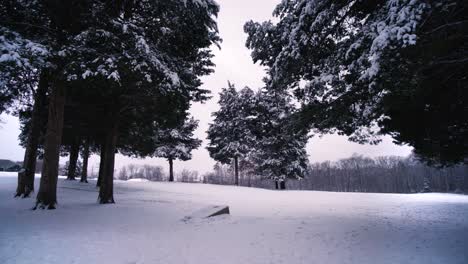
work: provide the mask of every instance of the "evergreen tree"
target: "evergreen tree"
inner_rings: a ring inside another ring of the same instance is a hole
[[[173,164],[173,160],[184,160],[182,161],[190,160],[192,157],[191,151],[198,148],[201,144],[201,140],[192,137],[195,130],[198,126],[198,121],[192,118],[186,120],[184,124],[174,129],[165,129],[158,132],[157,142],[159,142],[154,152],[154,156],[164,158],[168,160],[169,164],[169,181],[174,181]]]
[[[74,39],[74,43],[83,49],[70,48],[69,52],[78,54],[85,60],[73,62],[70,66],[70,72],[78,72],[76,79],[99,79],[108,83],[107,119],[107,137],[104,141],[105,155],[99,199],[101,203],[113,203],[112,187],[114,159],[120,132],[119,126],[124,125],[121,114],[130,111],[140,111],[148,113],[162,101],[166,101],[164,105],[175,115],[184,117],[191,100],[205,100],[207,91],[199,89],[201,82],[198,76],[210,73],[212,64],[209,46],[218,41],[216,24],[214,18],[218,11],[218,7],[212,0],[183,2],[168,0],[164,1],[136,2],[131,1],[109,4],[96,4],[95,9],[99,14],[90,29],[84,31]],[[154,117],[146,120],[147,124],[152,125]],[[168,97],[172,100],[169,105]]]
[[[60,144],[63,124],[63,112],[65,97],[65,85],[68,78],[64,78],[63,70],[68,58],[63,55],[62,50],[68,43],[69,38],[77,33],[86,22],[91,9],[87,9],[89,2],[75,1],[58,2],[54,1],[2,1],[0,8],[2,15],[1,27],[2,39],[7,35],[11,45],[6,45],[6,53],[9,58],[13,57],[17,66],[24,66],[28,70],[33,68],[32,72],[40,73],[46,69],[50,69],[49,76],[49,110],[46,137],[44,148],[44,164],[40,187],[37,198],[37,204],[44,208],[54,209],[56,202],[56,190]],[[12,69],[8,67],[6,73],[1,76],[18,77],[22,74],[18,74]],[[23,50],[35,52],[32,56],[24,56]],[[8,86],[7,89],[13,90],[16,86]],[[15,49],[24,45],[25,49]],[[35,151],[31,146],[30,150]]]
[[[466,58],[467,9],[466,2],[457,0],[418,1],[332,1],[295,0],[282,2],[276,7],[274,14],[279,19],[278,23],[266,22],[261,24],[250,21],[244,26],[248,36],[247,45],[252,51],[252,58],[268,68],[267,84],[269,89],[285,88],[294,92],[304,104],[303,110],[297,119],[304,125],[326,132],[333,131],[350,136],[351,140],[361,143],[367,142],[374,143],[379,141],[379,133],[390,134],[400,143],[407,143],[414,147],[415,151],[434,163],[451,164],[466,160],[468,145],[468,128],[464,118],[467,114],[467,83],[466,74],[468,62]],[[382,129],[375,129],[377,125]]]
[[[42,124],[40,113],[44,107],[49,86],[49,78],[47,70],[44,70],[51,49],[43,43],[50,35],[34,25],[47,23],[44,6],[39,3],[15,1],[1,1],[0,6],[0,48],[0,113],[9,110],[15,114],[21,115],[29,110],[34,121],[30,123],[24,145],[26,149],[23,164],[24,173],[18,173],[18,184],[15,196],[28,197],[34,189],[34,177],[37,153],[39,132]]]
[[[307,154],[305,149],[308,139],[307,133],[296,129],[291,122],[291,117],[296,110],[289,95],[283,92],[277,91],[260,91],[258,95],[258,104],[256,110],[255,126],[253,132],[256,137],[256,141],[255,148],[250,157],[253,162],[256,173],[270,179],[274,180],[277,188],[286,189],[286,179],[299,179],[303,178],[307,168],[308,161]]]
[[[247,87],[242,90],[238,93],[233,84],[228,83],[228,88],[224,88],[220,94],[219,104],[220,108],[217,112],[213,113],[214,118],[214,122],[209,125],[208,134],[209,143],[207,148],[212,158],[224,164],[229,164],[233,159],[235,171],[235,184],[239,185],[239,159],[246,157],[253,147],[255,140],[251,132],[251,126],[253,107],[255,104],[253,91]]]

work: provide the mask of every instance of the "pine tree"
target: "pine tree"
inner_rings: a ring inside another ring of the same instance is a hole
[[[50,51],[48,46],[43,44],[50,34],[43,34],[43,31],[33,26],[45,22],[46,17],[43,6],[38,3],[30,3],[15,1],[1,1],[0,6],[0,47],[0,113],[9,110],[18,115],[30,110],[32,121],[29,126],[24,145],[26,149],[23,164],[24,173],[18,173],[18,185],[16,190],[15,197],[28,197],[34,189],[34,177],[40,128],[43,122],[39,120],[46,101],[46,96],[49,86],[48,70],[44,70]]]
[[[157,142],[158,140],[157,146],[154,152],[154,156],[167,159],[169,163],[169,181],[174,181],[173,164],[173,160],[180,160],[184,161],[192,159],[192,150],[197,149],[201,144],[201,140],[193,138],[194,131],[198,126],[198,121],[190,117],[182,126],[172,129],[165,129],[158,132]]]
[[[304,104],[299,120],[306,126],[326,132],[333,131],[349,136],[351,140],[361,143],[375,143],[379,141],[379,134],[390,134],[400,143],[406,143],[414,147],[415,151],[434,163],[451,164],[463,161],[468,154],[467,127],[464,116],[468,114],[466,106],[468,95],[465,88],[467,84],[466,74],[468,62],[466,55],[467,44],[464,40],[467,31],[466,4],[460,0],[418,1],[330,1],[294,0],[283,1],[276,7],[274,14],[280,20],[276,23],[268,22],[261,23],[247,22],[244,29],[248,34],[247,46],[252,50],[252,58],[268,68],[267,87],[278,89],[282,87],[294,92]]]
[[[81,33],[75,40],[77,46],[85,45],[83,49],[72,48],[68,51],[72,54],[76,52],[83,58],[94,58],[93,60],[77,61],[71,65],[70,70],[83,73],[75,75],[79,79],[101,79],[111,86],[107,120],[108,138],[104,139],[105,156],[99,197],[101,203],[113,202],[112,188],[114,155],[116,151],[120,132],[119,126],[126,125],[122,121],[127,119],[120,115],[130,110],[148,112],[148,108],[155,107],[163,99],[172,98],[172,104],[168,109],[174,109],[173,114],[184,115],[189,106],[190,100],[204,100],[206,91],[199,89],[201,82],[198,76],[210,73],[211,55],[208,49],[211,44],[218,42],[216,24],[213,18],[218,11],[218,7],[213,1],[180,1],[135,2],[124,2],[120,5],[111,5],[111,12],[106,4],[95,6],[96,10],[101,13],[91,28]],[[145,121],[152,125],[152,118]],[[147,109],[141,109],[143,104]]]
[[[252,90],[247,87],[241,90],[241,93],[237,92],[233,84],[228,83],[228,88],[224,88],[220,94],[220,98],[219,102],[220,108],[217,112],[213,113],[214,121],[209,127],[208,132],[209,143],[207,148],[212,158],[224,164],[229,164],[233,159],[235,171],[235,184],[239,185],[239,159],[246,157],[253,147],[255,140],[251,132],[251,119],[253,111],[254,101],[254,94]]]
[[[255,149],[250,157],[254,164],[256,173],[266,178],[274,180],[276,185],[276,189],[286,189],[286,179],[299,179],[303,178],[307,168],[308,160],[305,148],[308,140],[307,134],[302,131],[295,128],[291,122],[291,117],[296,110],[289,95],[283,92],[278,91],[274,92],[270,91],[260,91],[258,94],[258,104],[256,110],[254,132],[256,139]]]

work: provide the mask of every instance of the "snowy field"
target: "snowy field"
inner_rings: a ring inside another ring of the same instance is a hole
[[[12,199],[17,182],[14,174],[0,173],[0,264],[21,263],[48,264],[89,263],[124,264],[157,263],[198,263],[202,264],[285,263],[293,264],[334,263],[468,263],[468,196],[447,194],[413,194],[409,195],[318,192],[308,191],[275,191],[238,187],[195,184],[140,182],[116,182],[115,195],[117,205],[100,205],[96,203],[97,191],[94,187],[95,181],[88,184],[59,180],[59,210],[29,210],[33,205],[33,199]],[[231,215],[185,221],[181,220],[206,206],[215,204],[230,205]]]

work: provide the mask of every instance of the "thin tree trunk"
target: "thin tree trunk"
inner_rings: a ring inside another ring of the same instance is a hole
[[[16,197],[22,196],[24,198],[29,197],[31,192],[34,191],[34,179],[36,167],[37,153],[39,143],[39,139],[41,131],[41,114],[44,109],[47,98],[48,81],[47,76],[48,78],[47,72],[44,70],[41,74],[38,88],[35,95],[30,131],[29,131],[23,164],[24,172],[18,175],[18,184],[15,196]]]
[[[275,190],[278,190],[279,188],[278,180],[275,180]]]
[[[424,175],[423,178],[423,188],[422,192],[431,192],[431,188],[430,183],[431,182],[430,175],[430,171],[429,169],[425,169]]]
[[[115,157],[115,153],[118,134],[118,116],[115,116],[111,119],[112,123],[109,129],[109,133],[106,135],[105,152],[105,156],[103,170],[99,195],[98,199],[101,204],[115,203],[113,195],[113,178]]]
[[[87,179],[88,173],[88,168],[89,150],[89,138],[86,138],[85,141],[83,149],[82,157],[83,159],[83,163],[82,167],[81,178],[80,182],[83,182],[88,183]]]
[[[102,176],[104,172],[105,156],[105,143],[102,143],[100,147],[100,162],[98,176],[97,182],[96,186],[99,187],[101,186],[101,184],[103,176]]]
[[[238,187],[239,183],[239,175],[238,162],[238,158],[236,155],[234,158],[235,174],[235,185],[237,185]]]
[[[52,85],[52,90],[50,98],[47,127],[44,150],[44,160],[39,191],[37,196],[36,207],[51,209],[55,209],[57,201],[56,195],[59,163],[59,158],[64,118],[65,92],[65,88],[62,82],[57,82]]]
[[[445,192],[450,192],[450,187],[449,180],[448,176],[449,178],[449,175],[447,170],[444,170],[445,178],[444,176],[445,184]]]
[[[70,151],[70,154],[68,170],[67,180],[75,180],[77,164],[79,153],[80,144],[78,139],[74,139],[74,143],[73,141]]]
[[[171,158],[168,159],[169,163],[169,182],[173,182],[174,181],[173,166],[173,159]]]

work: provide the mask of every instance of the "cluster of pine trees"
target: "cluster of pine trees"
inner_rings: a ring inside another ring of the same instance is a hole
[[[60,154],[69,153],[70,157],[67,173],[69,179],[75,179],[79,152],[83,155],[82,181],[87,182],[87,160],[91,153],[100,153],[99,182],[99,203],[114,203],[113,186],[115,152],[138,157],[154,156],[167,158],[172,167],[172,160],[190,158],[190,151],[200,145],[199,141],[191,138],[198,123],[187,115],[190,102],[206,100],[209,91],[200,89],[201,82],[200,77],[211,73],[213,65],[210,47],[220,42],[216,21],[219,6],[213,0],[193,0],[183,1],[173,0],[151,1],[118,0],[24,1],[7,0],[0,2],[0,111],[9,111],[19,116],[21,121],[21,140],[26,149],[23,171],[19,174],[16,196],[28,197],[34,189],[34,174],[37,155],[42,156],[44,161],[36,207],[54,209],[57,202],[56,193]]]
[[[233,161],[235,176],[235,184],[239,185],[239,164],[264,177],[275,180],[277,188],[285,189],[285,179],[302,179],[307,165],[307,155],[305,148],[308,138],[306,130],[298,129],[291,118],[297,111],[290,94],[280,91],[274,91],[263,89],[256,92],[247,87],[243,88],[238,93],[233,84],[228,83],[228,88],[224,88],[220,94],[219,111],[213,113],[214,121],[209,127],[208,134],[209,144],[207,148],[212,158],[223,164],[229,164]]]

